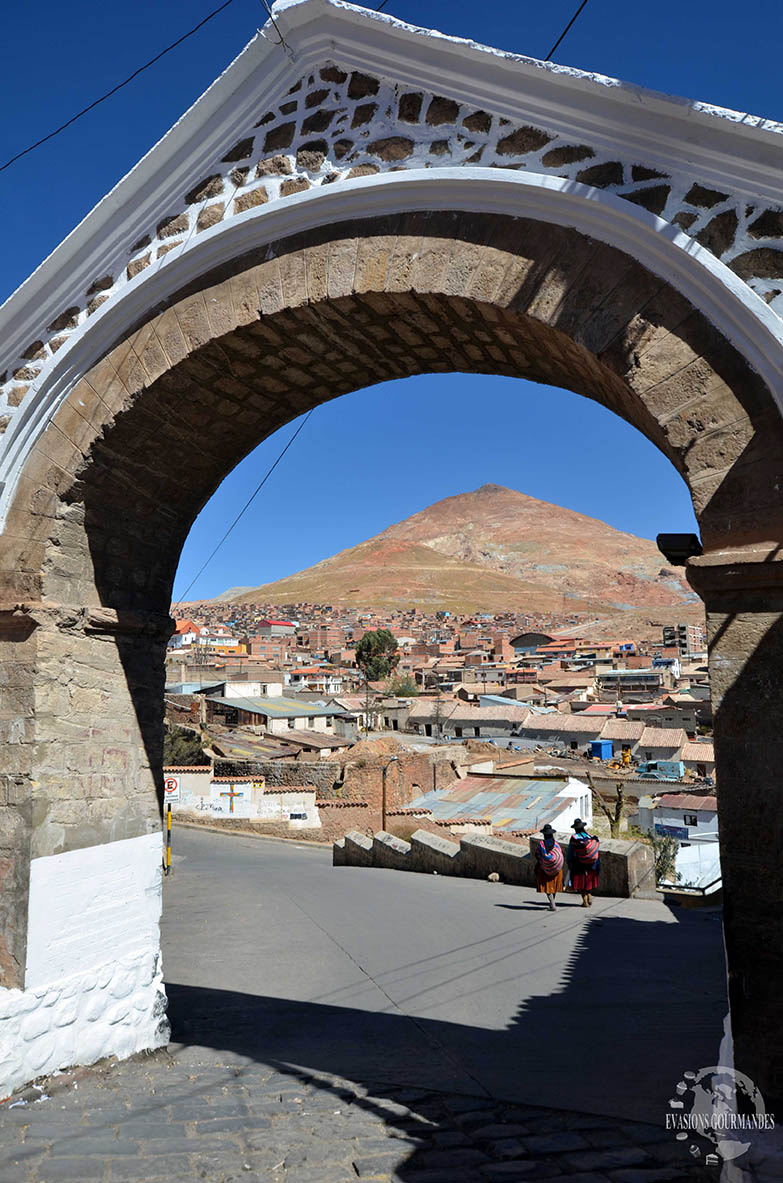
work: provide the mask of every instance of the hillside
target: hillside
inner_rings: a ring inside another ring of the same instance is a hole
[[[486,485],[475,491],[444,499],[367,540],[290,577],[252,589],[231,591],[233,602],[291,603],[304,601],[395,609],[409,605],[460,612],[509,610],[528,613],[605,612],[680,607],[694,603],[695,597],[679,574],[667,567],[654,542],[618,531],[600,521],[497,485]]]

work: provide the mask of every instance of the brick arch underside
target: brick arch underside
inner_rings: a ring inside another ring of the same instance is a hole
[[[149,832],[157,825],[162,779],[162,695],[171,587],[182,544],[198,511],[233,466],[266,436],[311,406],[372,383],[427,372],[471,371],[523,377],[564,387],[597,400],[634,424],[671,458],[691,489],[706,548],[738,547],[780,537],[781,419],[767,388],[727,340],[676,291],[625,254],[567,228],[509,217],[438,213],[345,223],[261,248],[181,291],[105,355],[73,389],[28,457],[7,523],[0,569],[5,605],[28,602],[25,612],[6,612],[6,650],[14,712],[22,720],[1,775],[10,808],[0,817],[0,853],[18,851],[0,914],[10,927],[8,952],[0,948],[0,984],[18,983],[25,935],[14,932],[13,901],[26,891],[26,859]]]
[[[780,539],[781,421],[766,386],[716,328],[671,286],[620,251],[569,229],[526,219],[441,213],[352,222],[265,246],[190,285],[108,353],[72,391],[28,459],[7,527],[18,583],[8,592],[58,601],[166,612],[181,547],[196,514],[234,465],[264,438],[305,410],[345,393],[386,380],[430,372],[466,371],[515,376],[566,388],[595,399],[636,426],[669,457],[689,486],[707,550]]]

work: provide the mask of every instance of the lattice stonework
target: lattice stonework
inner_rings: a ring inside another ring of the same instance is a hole
[[[515,123],[488,110],[468,106],[448,96],[401,87],[390,80],[328,64],[298,81],[275,108],[262,112],[237,141],[225,147],[210,169],[195,177],[177,208],[163,212],[140,239],[131,242],[111,273],[101,275],[48,325],[0,378],[0,431],[4,431],[36,378],[74,330],[140,272],[155,265],[203,231],[252,208],[320,186],[391,171],[475,165],[522,170],[564,178],[613,193],[666,220],[713,252],[779,313],[783,315],[783,208],[747,204],[745,199],[701,182],[697,176],[675,176],[633,159],[623,159],[540,126]]]

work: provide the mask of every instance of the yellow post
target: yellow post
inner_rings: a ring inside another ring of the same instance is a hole
[[[172,807],[170,801],[167,806],[167,833],[166,856],[165,874],[168,875],[170,873],[171,863],[171,840],[172,818]]]

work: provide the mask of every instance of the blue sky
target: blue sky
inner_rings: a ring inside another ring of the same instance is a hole
[[[581,511],[637,534],[694,528],[688,492],[671,466],[641,435],[601,407],[568,392],[507,379],[456,375],[419,378],[360,391],[318,409],[237,530],[189,594],[208,596],[234,584],[254,584],[283,576],[351,545],[444,496],[496,482]],[[163,133],[235,56],[266,18],[259,0],[236,0],[214,21],[117,95],[48,144],[0,174],[0,300],[5,298]],[[723,0],[688,0],[676,6],[628,4],[627,0],[591,0],[555,56],[557,61],[783,121],[783,95],[779,59],[783,30],[783,7],[778,0],[749,0],[740,8]],[[5,7],[3,16],[4,60],[0,80],[0,157],[5,160],[121,80],[217,6],[217,0],[135,0],[130,6],[82,0],[68,6],[44,0]],[[475,0],[390,0],[385,11],[408,21],[543,58],[576,8],[576,0],[551,0],[545,5],[506,0],[476,5]],[[229,476],[196,521],[182,556],[175,594],[180,595],[292,431],[291,426],[264,443]]]

